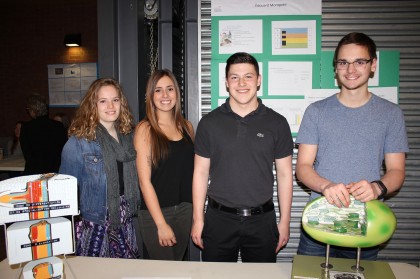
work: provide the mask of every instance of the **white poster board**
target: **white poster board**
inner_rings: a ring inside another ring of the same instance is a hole
[[[52,64],[48,65],[49,100],[50,107],[71,107],[78,106],[81,100],[92,82],[98,78],[97,67],[97,63],[78,63],[74,64]]]

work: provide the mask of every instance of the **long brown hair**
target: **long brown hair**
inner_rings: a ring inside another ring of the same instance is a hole
[[[68,133],[69,137],[73,135],[79,138],[85,138],[89,140],[96,140],[96,129],[99,122],[99,118],[97,106],[98,97],[97,96],[100,89],[104,86],[112,86],[117,90],[121,103],[121,109],[120,114],[116,122],[116,129],[122,134],[127,134],[131,132],[133,128],[133,117],[129,109],[128,103],[123,93],[121,86],[115,79],[109,78],[101,78],[94,81],[90,86],[86,94],[82,100],[79,108],[69,128]]]
[[[160,70],[156,70],[149,78],[146,89],[146,114],[144,121],[148,121],[150,128],[151,158],[152,166],[156,167],[161,159],[167,158],[169,151],[169,140],[158,125],[158,118],[155,106],[153,100],[157,83],[162,78],[166,76],[170,78],[174,85],[176,93],[176,101],[175,106],[172,111],[172,113],[177,130],[182,134],[184,139],[186,139],[185,131],[187,133],[190,139],[192,139],[190,128],[186,120],[181,113],[181,93],[176,79],[174,75],[170,70],[164,69]]]

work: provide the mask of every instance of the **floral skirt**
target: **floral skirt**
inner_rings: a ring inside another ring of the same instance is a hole
[[[120,220],[121,224],[117,227],[111,227],[109,222],[108,213],[105,224],[101,225],[84,219],[83,218],[79,221],[75,222],[76,240],[76,255],[81,256],[116,258],[139,258],[139,253],[137,245],[135,231],[132,217],[128,216],[128,204],[122,195],[120,198]]]

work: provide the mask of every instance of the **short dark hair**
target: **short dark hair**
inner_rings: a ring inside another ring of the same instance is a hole
[[[375,59],[377,58],[376,51],[376,45],[374,41],[367,35],[363,33],[356,32],[352,32],[344,36],[340,41],[337,46],[335,50],[334,59],[333,61],[335,66],[336,63],[339,51],[343,45],[354,44],[365,47],[367,48],[370,58],[371,59]]]
[[[27,99],[26,109],[31,111],[35,114],[35,118],[48,115],[48,105],[47,101],[45,97],[39,94],[31,94]]]
[[[247,53],[243,52],[238,52],[233,54],[227,59],[226,63],[227,62],[225,70],[225,77],[227,78],[229,70],[231,65],[236,64],[245,63],[252,64],[254,67],[257,74],[258,76],[259,74],[259,66],[257,60],[251,55]]]

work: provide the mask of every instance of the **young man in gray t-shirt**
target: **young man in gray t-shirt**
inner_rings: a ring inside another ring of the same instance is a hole
[[[373,94],[368,91],[368,81],[371,75],[377,68],[376,46],[372,39],[362,33],[350,33],[342,38],[335,51],[334,60],[336,77],[340,87],[340,92],[330,97],[312,104],[306,110],[296,141],[299,145],[298,156],[296,166],[296,175],[300,181],[312,190],[311,199],[324,195],[329,203],[341,207],[348,207],[350,203],[350,195],[362,202],[383,198],[386,194],[398,190],[402,185],[405,175],[405,153],[409,151],[403,113],[398,106]],[[325,245],[310,238],[306,233],[302,232],[297,254],[320,256],[325,256]],[[330,257],[356,258],[356,249],[343,248],[332,246],[330,250]],[[361,258],[372,260],[376,260],[378,251],[376,247],[366,249],[362,249]],[[387,172],[381,177],[381,167],[384,160]]]

